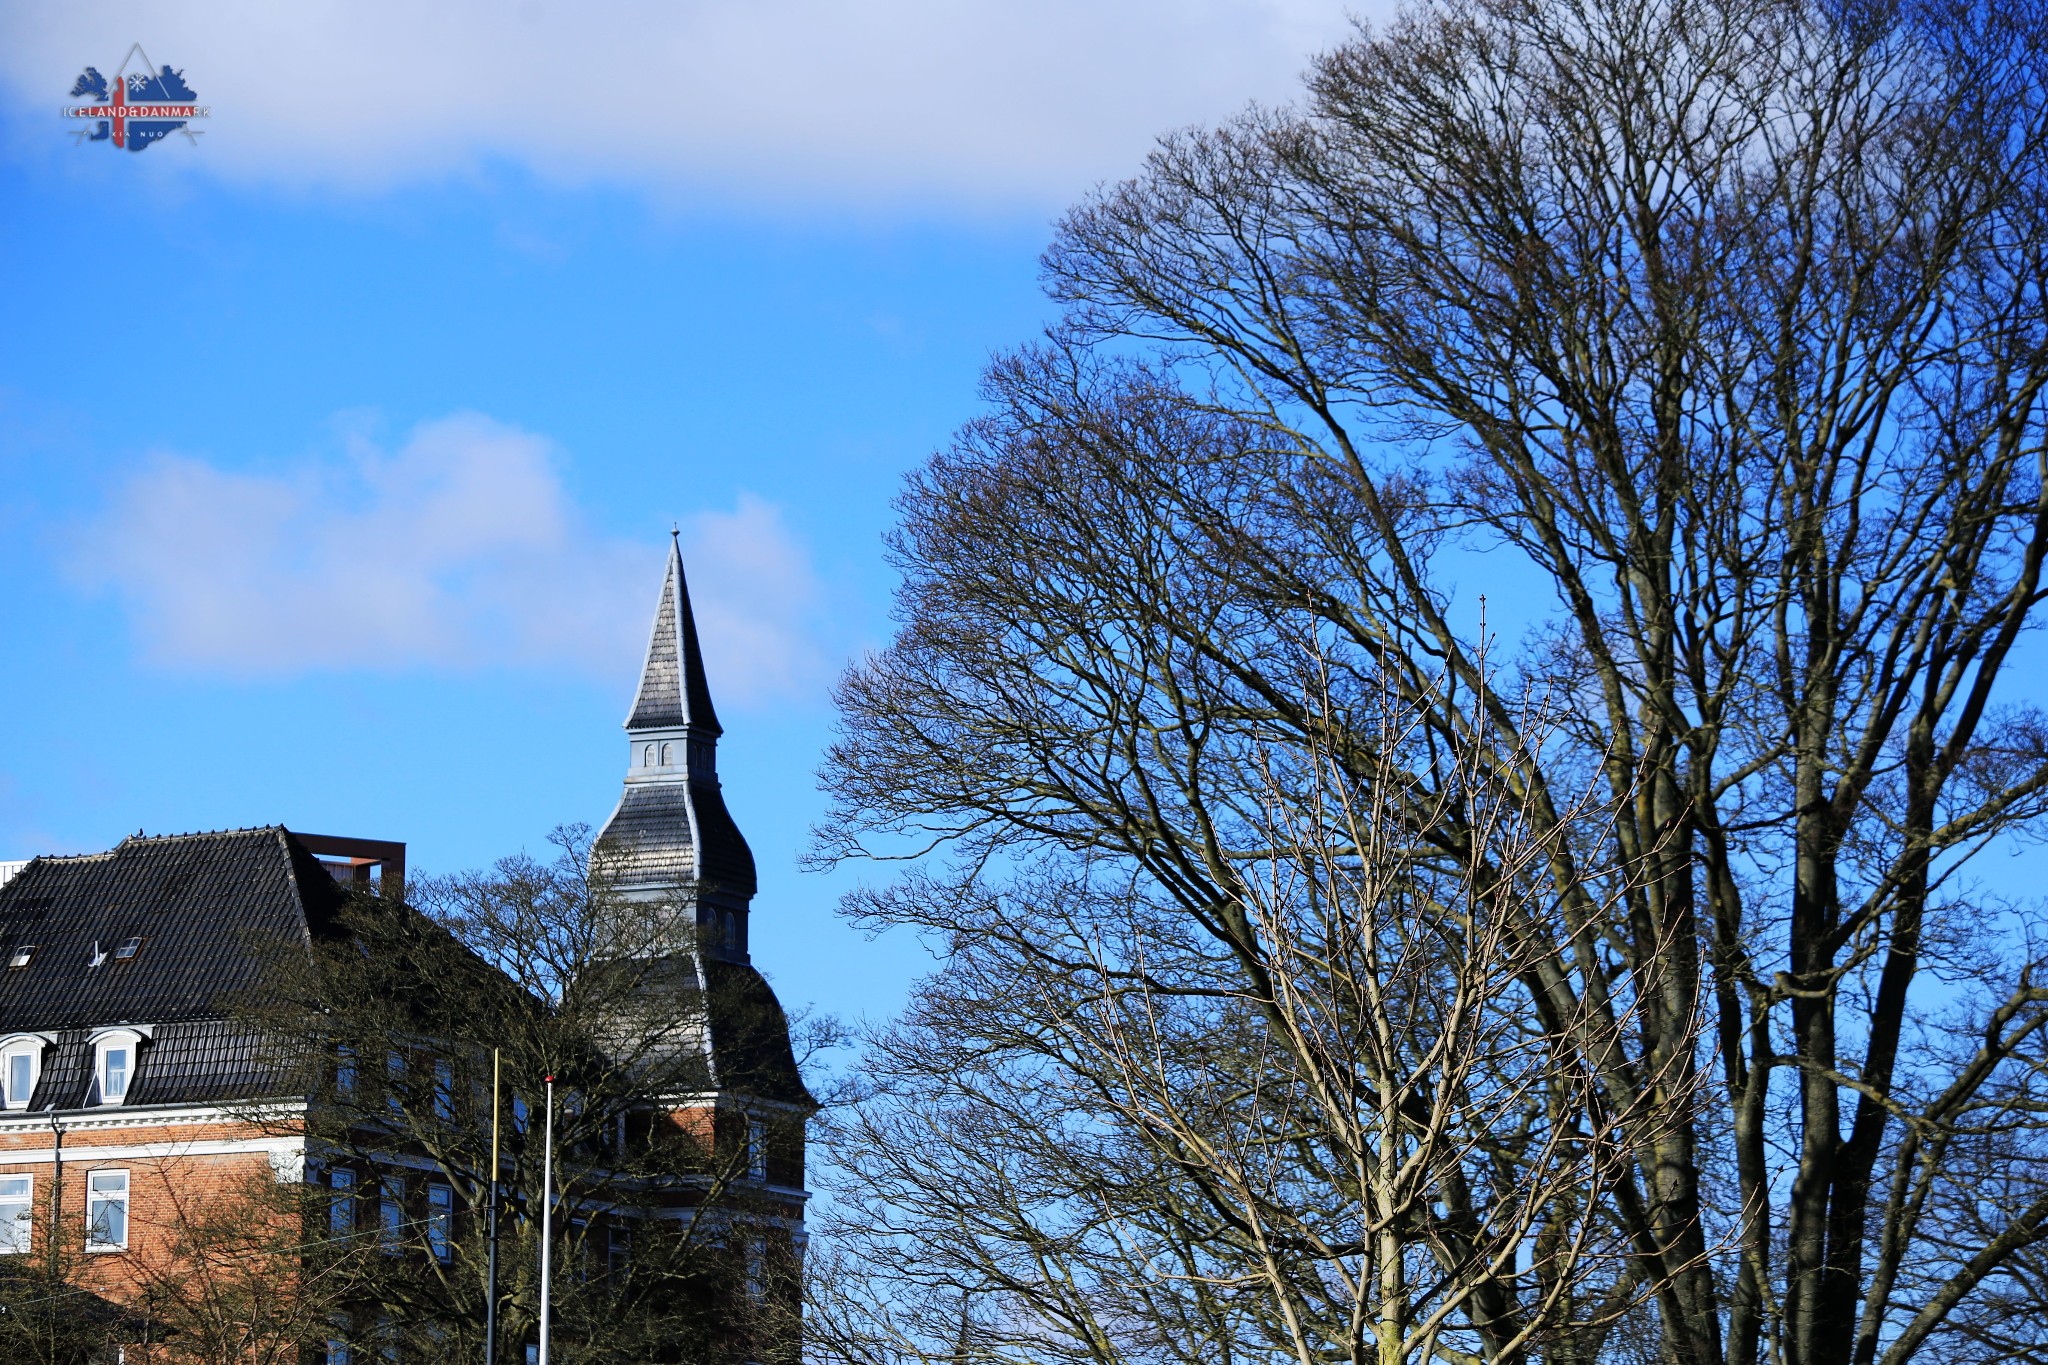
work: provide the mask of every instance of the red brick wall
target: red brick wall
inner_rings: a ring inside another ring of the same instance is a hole
[[[65,1132],[61,1147],[61,1243],[56,1252],[78,1282],[119,1302],[135,1299],[151,1274],[161,1274],[181,1232],[205,1218],[219,1218],[231,1203],[244,1216],[274,1216],[274,1210],[253,1208],[248,1191],[275,1177],[268,1150],[196,1154],[178,1150],[199,1143],[261,1143],[277,1138],[277,1130],[243,1120],[156,1126],[110,1127]],[[51,1130],[47,1126],[0,1131],[0,1174],[27,1174],[33,1177],[34,1256],[49,1257],[53,1172]],[[103,1168],[129,1171],[129,1225],[126,1251],[86,1252],[88,1173]],[[42,1158],[33,1161],[9,1160],[9,1153],[34,1151]]]

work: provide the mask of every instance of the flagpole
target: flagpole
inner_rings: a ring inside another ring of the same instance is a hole
[[[497,1222],[498,1216],[498,1188],[500,1176],[500,1049],[493,1047],[492,1134],[487,1203],[487,1261],[485,1365],[496,1365],[497,1264],[498,1244]]]
[[[554,1076],[546,1076],[546,1122],[544,1142],[544,1170],[541,1194],[542,1210],[539,1329],[538,1365],[549,1365],[550,1270],[551,1266],[551,1220],[553,1089]]]

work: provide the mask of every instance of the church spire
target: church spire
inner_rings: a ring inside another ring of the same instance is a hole
[[[712,705],[677,537],[673,539],[640,680],[625,726],[630,739],[623,795],[596,842],[593,862],[623,894],[693,906],[698,923],[724,925],[725,950],[744,957],[746,908],[756,889],[756,871],[750,850],[725,807],[717,776],[716,751],[721,728]]]
[[[679,544],[679,532],[672,531],[671,550],[638,690],[625,725],[628,730],[684,727],[705,731],[713,738],[722,732],[710,699]]]

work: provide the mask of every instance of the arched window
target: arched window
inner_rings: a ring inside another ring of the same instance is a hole
[[[643,766],[651,767],[655,765],[656,759],[656,744],[649,743],[644,747],[643,758]]]
[[[89,1039],[94,1049],[94,1070],[88,1103],[105,1106],[121,1105],[126,1100],[137,1070],[138,1050],[146,1035],[134,1029],[107,1029],[99,1032]]]
[[[0,1041],[0,1102],[9,1110],[26,1109],[39,1081],[43,1055],[50,1039],[42,1035],[18,1034]],[[0,1231],[0,1246],[4,1246],[4,1231]]]
[[[737,950],[739,946],[737,921],[735,915],[729,911],[724,913],[724,937],[725,947],[729,950]]]
[[[673,764],[674,758],[674,743],[662,743],[661,748],[661,766],[669,766]]]

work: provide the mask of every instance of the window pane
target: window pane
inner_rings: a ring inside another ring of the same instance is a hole
[[[121,1170],[107,1171],[92,1171],[88,1178],[88,1247],[100,1249],[119,1249],[126,1247],[128,1232],[128,1172]]]
[[[400,1248],[405,1222],[402,1181],[394,1178],[382,1181],[382,1192],[379,1204],[379,1240],[385,1251],[395,1254]]]
[[[0,1177],[0,1254],[27,1254],[31,1249],[32,1217],[32,1177],[27,1176]]]
[[[32,1056],[25,1052],[8,1054],[5,1082],[6,1101],[16,1107],[25,1107],[29,1101],[33,1084],[32,1075]]]
[[[453,1205],[452,1188],[442,1185],[430,1185],[428,1191],[429,1215],[427,1229],[430,1250],[437,1259],[444,1262],[450,1260],[452,1253],[452,1217]]]
[[[125,1048],[108,1048],[105,1053],[104,1072],[104,1096],[108,1099],[120,1098],[125,1092],[129,1067],[129,1051]]]
[[[330,1232],[338,1236],[346,1236],[352,1233],[355,1227],[354,1206],[354,1173],[346,1170],[335,1170],[330,1173],[329,1182],[332,1192],[330,1210]]]
[[[435,1067],[435,1081],[434,1104],[436,1117],[442,1121],[451,1123],[456,1119],[455,1104],[455,1075],[452,1065],[445,1061],[437,1061]]]

